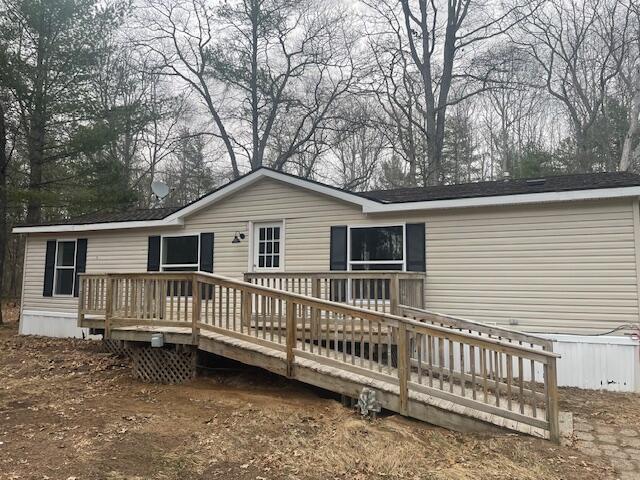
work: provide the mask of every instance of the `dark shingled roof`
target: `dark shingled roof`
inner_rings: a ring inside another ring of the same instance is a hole
[[[610,172],[608,173],[597,173],[540,177],[528,179],[516,179],[427,187],[402,188],[353,193],[356,195],[376,201],[387,203],[399,203],[484,197],[565,191],[640,186],[640,175],[624,172]],[[96,212],[68,219],[24,226],[36,226],[73,225],[155,220],[162,219],[185,207],[174,207],[172,208],[134,209],[121,212]],[[226,186],[223,185],[206,196]]]
[[[605,173],[598,173],[552,176],[539,177],[527,179],[515,179],[426,187],[402,188],[362,192],[363,196],[388,203],[398,203],[422,201],[447,200],[453,199],[525,194],[622,187],[640,186],[640,175],[627,172],[609,172]]]
[[[28,226],[69,225],[75,225],[94,224],[116,222],[145,221],[150,220],[160,220],[180,209],[177,207],[171,207],[169,208],[134,209],[118,212],[108,212],[100,211],[60,220],[30,225],[26,224],[23,226]]]

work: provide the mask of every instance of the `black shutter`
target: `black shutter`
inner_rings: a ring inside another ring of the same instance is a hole
[[[86,272],[87,239],[77,239],[76,248],[75,271],[74,284],[73,295],[78,298],[79,292],[79,279],[78,274]]]
[[[48,240],[46,246],[45,266],[44,273],[44,279],[43,296],[47,297],[51,297],[53,295],[54,281],[55,260],[56,248],[56,240]]]
[[[424,222],[419,224],[406,224],[406,242],[407,256],[406,267],[408,271],[413,271],[426,272],[426,261],[425,257],[426,253],[425,238],[425,226]]]
[[[213,265],[214,237],[214,233],[200,233],[200,259],[199,270],[205,272],[213,273]]]
[[[147,271],[149,272],[160,271],[160,248],[161,236],[149,236],[148,239],[148,254]]]
[[[330,236],[330,270],[347,270],[347,226],[332,226]]]

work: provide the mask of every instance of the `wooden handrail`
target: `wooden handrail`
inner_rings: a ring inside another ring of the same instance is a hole
[[[292,272],[250,272],[244,274],[244,281],[251,283],[275,287],[279,289],[301,293],[319,298],[323,297],[352,305],[358,305],[378,311],[385,311],[396,314],[399,303],[419,307],[424,307],[424,289],[426,282],[426,277],[424,273],[393,270],[356,270],[356,271]]]
[[[544,350],[553,351],[553,342],[546,338],[499,326],[490,325],[480,322],[418,308],[404,305],[399,305],[398,310],[398,315],[410,317],[420,321],[425,320],[445,325],[459,329],[471,330],[489,335],[508,339],[514,341],[523,342],[543,347]]]
[[[405,279],[423,279],[426,277],[425,273],[394,270],[361,270],[337,271],[321,272],[316,271],[302,272],[284,272],[280,271],[270,272],[248,272],[244,273],[244,279],[259,278],[324,278],[333,279],[356,278],[385,279],[390,279],[396,276]]]
[[[559,354],[545,350],[538,350],[522,345],[518,345],[502,340],[478,336],[462,331],[454,331],[449,328],[426,324],[409,318],[382,312],[377,312],[364,308],[318,298],[311,297],[268,287],[252,284],[222,276],[214,274],[199,272],[177,275],[170,272],[149,274],[130,274],[108,273],[103,276],[107,278],[138,278],[174,280],[189,280],[195,277],[201,280],[208,280],[215,281],[217,286],[234,287],[249,293],[260,294],[267,294],[285,301],[292,301],[299,305],[324,309],[330,309],[337,313],[348,315],[356,315],[361,318],[376,321],[382,320],[394,327],[404,324],[410,330],[427,334],[438,334],[448,339],[465,340],[476,345],[491,348],[500,347],[504,353],[517,351],[531,355],[534,359],[542,362],[546,358],[560,358]]]
[[[427,333],[437,333],[458,339],[466,338],[475,343],[487,346],[501,346],[510,350],[517,350],[533,354],[540,358],[550,357],[557,358],[561,356],[550,351],[542,351],[524,346],[516,345],[502,340],[485,338],[464,332],[455,332],[448,328],[425,324],[409,318],[382,312],[377,312],[364,308],[345,304],[338,302],[316,298],[272,288],[253,284],[248,285],[244,282],[213,274],[198,272],[193,274],[203,279],[213,279],[225,286],[234,286],[255,293],[265,293],[286,300],[293,300],[298,304],[319,308],[331,308],[340,313],[349,314],[353,313],[364,318],[375,320],[385,320],[393,326],[397,326],[402,323],[416,331]]]

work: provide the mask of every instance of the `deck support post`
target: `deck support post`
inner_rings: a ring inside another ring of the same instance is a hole
[[[105,305],[104,338],[110,338],[111,334],[111,319],[113,314],[112,289],[112,279],[107,273],[106,278],[106,286]]]
[[[192,345],[198,345],[200,329],[199,328],[201,309],[201,291],[197,279],[197,275],[194,273],[192,281],[192,296],[193,294],[192,302]]]
[[[398,309],[399,303],[399,291],[400,293],[399,277],[397,274],[393,274],[390,280],[390,313],[393,315],[398,315],[399,307]]]
[[[241,312],[241,328],[245,326],[249,332],[251,327],[252,309],[252,296],[251,292],[245,290],[241,290],[241,299],[242,303]]]
[[[295,312],[296,304],[291,300],[287,300],[286,305],[286,351],[287,373],[287,377],[292,378],[294,371],[294,346],[296,345],[297,337]]]
[[[400,323],[398,329],[397,359],[399,384],[400,412],[401,414],[406,416],[408,413],[408,391],[409,369],[409,355],[407,333],[406,326],[404,323]]]
[[[547,362],[544,366],[544,381],[546,389],[547,405],[547,419],[549,423],[549,431],[550,439],[553,443],[560,444],[559,414],[557,380],[556,358],[548,358]]]
[[[311,311],[311,342],[313,342],[316,337],[320,343],[320,310],[312,306]],[[321,281],[319,277],[315,277],[311,279],[312,283],[312,296],[315,298],[321,298]]]
[[[84,311],[86,309],[85,296],[85,279],[81,273],[79,276],[79,286],[78,293],[79,291],[78,300],[78,313],[77,326],[82,327],[85,316]]]

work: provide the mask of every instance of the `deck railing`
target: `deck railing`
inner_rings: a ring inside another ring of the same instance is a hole
[[[148,273],[142,274],[109,274],[104,276],[105,336],[109,336],[112,329],[129,325],[146,325],[188,328],[196,345],[204,330],[268,347],[285,353],[287,374],[292,377],[297,359],[307,359],[372,379],[383,380],[398,390],[400,414],[409,414],[410,401],[426,401],[430,396],[466,408],[545,431],[551,441],[559,441],[556,360],[558,355],[548,351],[383,312],[205,273]],[[96,301],[91,293],[96,276],[82,275],[79,310],[80,320],[86,314],[95,312]]]
[[[388,313],[397,313],[397,308],[399,304],[420,308],[424,306],[425,273],[389,271],[328,271],[326,272],[253,272],[244,274],[244,280],[249,283],[313,297],[337,302]]]

